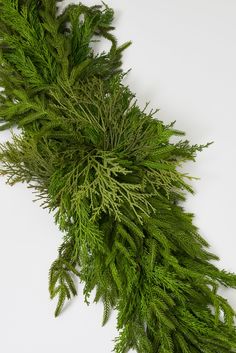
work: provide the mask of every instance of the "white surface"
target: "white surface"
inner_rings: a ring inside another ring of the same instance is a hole
[[[132,68],[127,81],[137,94],[141,105],[150,100],[152,106],[161,108],[159,118],[167,123],[177,119],[176,127],[187,132],[187,137],[194,143],[203,143],[214,140],[215,144],[198,156],[197,163],[189,165],[184,169],[196,176],[200,176],[201,180],[193,183],[197,194],[188,198],[186,209],[196,213],[195,222],[199,227],[203,235],[212,245],[212,250],[221,256],[220,266],[236,272],[235,248],[236,244],[235,229],[235,190],[236,170],[235,166],[236,92],[235,88],[236,82],[236,0],[128,0],[105,1],[116,10],[116,34],[121,43],[131,39],[134,43],[127,51],[124,58],[124,69]],[[5,185],[3,179],[0,179],[0,201],[1,223],[0,250],[0,273],[1,281],[0,300],[1,304],[0,327],[1,336],[0,351],[6,353],[78,352],[85,353],[111,353],[113,345],[112,338],[116,336],[115,324],[115,314],[105,327],[101,329],[102,306],[93,304],[88,307],[83,302],[81,285],[79,285],[79,295],[59,318],[54,319],[53,314],[55,303],[50,302],[48,292],[48,268],[57,255],[57,248],[61,240],[59,232],[53,223],[52,217],[36,203],[32,203],[32,193],[21,184],[12,188]],[[227,295],[236,309],[235,291],[228,291]],[[85,4],[92,5],[94,1],[83,0]],[[6,135],[0,133],[0,140],[6,139]]]

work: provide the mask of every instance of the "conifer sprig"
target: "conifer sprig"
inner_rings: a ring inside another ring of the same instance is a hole
[[[77,295],[76,276],[84,283],[84,299],[88,304],[91,291],[96,290],[95,302],[102,301],[104,305],[103,325],[108,321],[111,310],[117,309],[117,326],[119,334],[115,341],[114,352],[127,353],[129,349],[135,349],[139,353],[236,353],[235,311],[219,293],[220,286],[236,288],[236,275],[217,268],[211,260],[218,260],[217,256],[209,251],[209,245],[201,236],[193,221],[193,214],[186,212],[181,204],[188,192],[193,193],[190,176],[181,171],[182,164],[187,161],[195,161],[196,154],[210,145],[192,145],[184,137],[184,132],[175,129],[174,122],[167,125],[156,117],[157,111],[148,111],[148,105],[143,110],[138,106],[135,96],[123,82],[124,75],[121,66],[122,52],[131,42],[119,46],[112,30],[113,11],[106,5],[88,7],[82,4],[69,6],[59,12],[60,0],[0,0],[0,86],[4,88],[0,93],[0,130],[18,128],[9,141],[0,145],[0,173],[6,176],[10,185],[20,182],[26,183],[34,192],[41,205],[53,213],[55,221],[63,236],[63,241],[58,251],[58,258],[52,263],[49,273],[49,290],[51,298],[58,298],[55,316],[59,315],[66,301]],[[96,53],[94,42],[102,39],[110,40],[111,46],[107,52]]]

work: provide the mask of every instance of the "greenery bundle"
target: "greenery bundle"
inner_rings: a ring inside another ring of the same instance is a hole
[[[23,181],[36,192],[37,199],[54,214],[56,223],[63,234],[63,242],[58,251],[58,257],[50,267],[49,288],[51,298],[57,297],[56,317],[61,312],[64,302],[77,294],[75,281],[77,276],[84,284],[84,296],[87,303],[92,289],[96,291],[95,302],[104,301],[103,325],[107,322],[111,309],[117,309],[117,327],[120,335],[115,340],[115,353],[124,353],[133,348],[139,353],[225,353],[236,352],[236,332],[234,324],[235,312],[218,291],[219,286],[236,288],[236,275],[217,268],[210,260],[218,260],[217,256],[209,252],[208,243],[202,238],[193,222],[193,214],[186,212],[181,205],[187,192],[194,192],[187,181],[192,178],[180,171],[182,163],[189,160],[195,161],[196,153],[209,145],[191,145],[188,140],[182,139],[184,133],[175,129],[173,123],[166,125],[155,117],[155,111],[139,108],[134,95],[123,81],[125,75],[121,67],[122,52],[130,43],[119,46],[112,32],[113,11],[105,5],[88,7],[82,4],[68,6],[60,13],[57,0],[0,0],[0,86],[4,88],[0,93],[0,130],[18,128],[10,140],[0,146],[0,173],[7,176],[7,182],[11,185]],[[110,50],[99,54],[95,52],[93,43],[101,38],[109,40],[111,44]],[[175,143],[171,142],[173,136],[177,136]]]

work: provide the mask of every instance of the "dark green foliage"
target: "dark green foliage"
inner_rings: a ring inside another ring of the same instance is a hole
[[[200,235],[193,221],[193,215],[185,211],[181,205],[187,191],[194,193],[188,182],[193,178],[179,171],[183,162],[190,160],[195,161],[196,153],[209,145],[191,145],[188,140],[181,140],[184,133],[175,129],[173,123],[166,125],[155,117],[155,112],[140,109],[132,92],[123,83],[124,74],[121,68],[122,52],[130,43],[119,46],[112,32],[113,11],[106,6],[87,7],[81,4],[68,6],[62,13],[58,12],[58,3],[54,0],[0,0],[0,85],[4,90],[0,92],[0,130],[16,126],[20,132],[12,135],[12,140],[0,145],[1,175],[7,175],[7,183],[25,182],[33,189],[42,206],[53,212],[56,223],[63,234],[64,239],[49,273],[49,289],[51,298],[58,297],[58,304],[54,315],[59,315],[65,302],[77,294],[75,278],[79,277],[84,283],[84,297],[88,304],[91,290],[96,289],[95,302],[102,301],[104,305],[103,325],[107,322],[112,309],[118,309],[117,326],[120,334],[115,343],[115,353],[126,353],[131,347],[139,353],[225,353],[236,352],[235,313],[226,300],[218,294],[219,286],[236,288],[236,275],[217,268],[210,260],[218,260],[217,256],[209,252],[209,245]],[[93,48],[93,43],[101,38],[108,39],[111,43],[110,51],[97,54]],[[178,142],[172,143],[172,136],[179,137]]]

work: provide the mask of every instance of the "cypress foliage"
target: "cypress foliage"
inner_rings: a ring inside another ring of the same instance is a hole
[[[49,274],[49,289],[51,298],[57,297],[56,316],[60,314],[65,302],[77,294],[75,284],[76,276],[85,283],[84,298],[88,303],[91,290],[96,289],[95,302],[102,301],[104,305],[103,325],[107,322],[112,309],[118,309],[117,324],[119,335],[115,341],[115,353],[126,353],[132,348],[139,353],[225,353],[236,352],[235,312],[218,291],[219,286],[236,288],[236,275],[217,268],[211,261],[219,258],[210,252],[208,243],[202,238],[193,222],[193,214],[186,212],[181,205],[188,192],[193,193],[190,183],[191,177],[180,171],[179,167],[186,161],[195,161],[196,153],[209,145],[191,145],[188,140],[183,139],[184,133],[175,129],[174,123],[167,125],[155,118],[155,111],[141,110],[135,100],[135,96],[123,82],[124,74],[121,67],[122,52],[130,43],[119,46],[112,32],[113,11],[105,5],[89,7],[82,4],[69,6],[60,14],[58,10],[59,0],[0,0],[0,86],[4,88],[0,93],[0,130],[18,127],[19,133],[12,132],[12,139],[0,146],[0,173],[7,176],[7,182],[12,185],[18,182],[25,182],[33,189],[41,205],[53,213],[56,222],[63,235],[63,241],[58,251],[58,257],[52,264]],[[93,42],[104,38],[111,42],[110,51],[97,54],[93,48]],[[179,137],[177,143],[170,142],[173,136]]]

